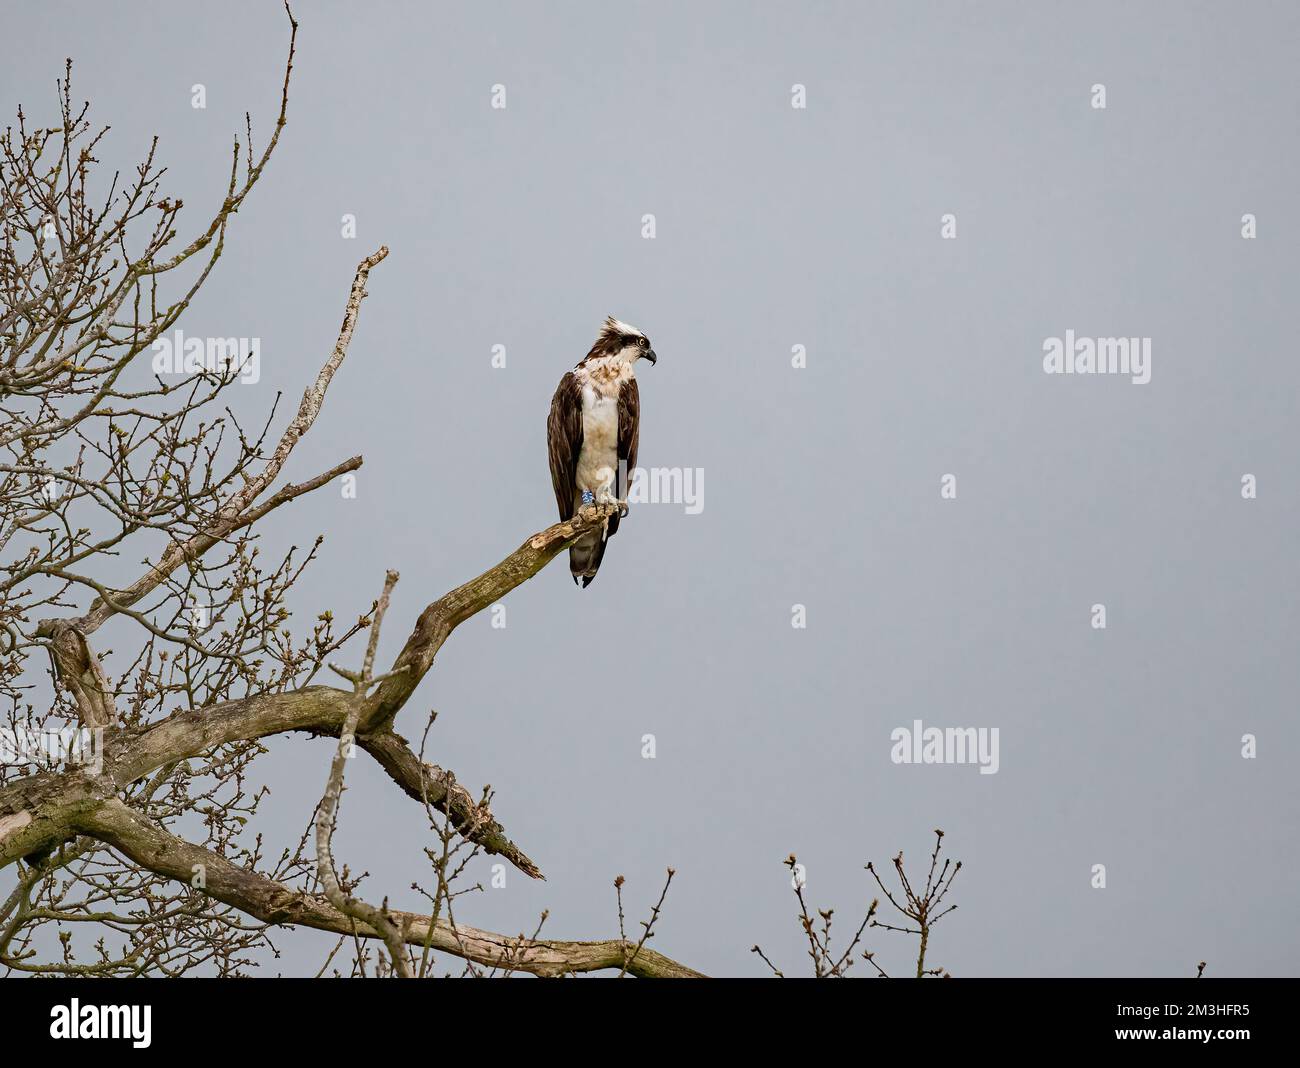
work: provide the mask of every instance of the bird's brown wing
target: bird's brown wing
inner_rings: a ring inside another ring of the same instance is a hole
[[[624,461],[627,481],[629,484],[636,466],[639,438],[640,403],[637,381],[633,379],[625,384],[618,397],[618,456],[620,461]],[[628,488],[623,482],[620,471],[619,480],[616,484],[616,494],[621,499],[625,499]]]
[[[617,448],[620,470],[616,473],[615,492],[619,500],[626,500],[637,461],[640,412],[639,391],[637,381],[633,379],[624,385],[618,396],[618,439]],[[617,513],[608,521],[607,536],[612,535],[617,531],[620,518]]]
[[[565,520],[572,516],[574,509],[577,464],[583,441],[582,400],[582,387],[571,370],[563,376],[553,398],[547,422],[548,454],[550,470],[560,519]]]

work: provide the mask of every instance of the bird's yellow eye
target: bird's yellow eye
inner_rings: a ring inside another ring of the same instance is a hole
[[[648,347],[648,339],[644,337],[640,337],[638,341],[638,345],[643,348]]]

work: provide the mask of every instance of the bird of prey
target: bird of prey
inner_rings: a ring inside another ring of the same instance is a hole
[[[570,569],[574,580],[585,588],[594,580],[604,555],[607,539],[617,532],[621,515],[626,515],[625,493],[637,460],[640,406],[635,367],[638,360],[657,361],[656,354],[644,333],[610,315],[587,355],[561,379],[552,401],[547,424],[549,465],[561,522],[570,519],[582,507],[594,504],[620,504],[603,528],[584,535],[570,547]]]

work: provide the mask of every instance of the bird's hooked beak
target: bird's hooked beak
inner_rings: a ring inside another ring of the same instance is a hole
[[[657,363],[657,356],[655,352],[652,348],[648,348],[640,354],[640,358],[647,360],[653,365]]]

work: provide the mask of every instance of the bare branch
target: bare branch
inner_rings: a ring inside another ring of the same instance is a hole
[[[106,736],[103,775],[97,780],[75,773],[43,772],[0,786],[0,868],[34,852],[48,850],[70,836],[74,811],[108,791],[120,791],[158,770],[228,744],[292,732],[337,737],[343,729],[353,696],[333,687],[315,686],[282,694],[260,695],[176,714],[146,729]],[[401,789],[417,801],[422,799],[422,778],[430,804],[442,810],[489,853],[500,854],[533,878],[542,878],[536,864],[508,839],[497,820],[475,813],[474,801],[463,787],[445,788],[450,773],[421,762],[399,736],[385,732],[357,737],[357,745],[372,755]]]
[[[448,636],[458,625],[502,598],[506,594],[535,575],[582,534],[599,527],[617,510],[618,505],[597,505],[584,508],[571,519],[554,525],[530,537],[514,552],[488,571],[451,591],[425,608],[405,646],[394,661],[393,672],[402,671],[383,683],[370,697],[361,725],[372,730],[391,722],[432,665],[435,656]]]
[[[204,873],[206,893],[266,923],[299,925],[342,934],[357,934],[371,939],[380,933],[336,909],[327,900],[302,893],[238,866],[221,856],[171,835],[115,799],[102,805],[78,820],[83,830],[116,848],[137,863],[188,884],[198,869]],[[428,917],[393,910],[390,914],[409,945],[431,944],[434,949],[487,966],[506,966],[540,976],[557,976],[621,968],[634,947],[624,941],[537,941],[515,938],[444,921],[431,924]],[[644,947],[628,963],[629,974],[646,978],[702,978],[702,974]]]
[[[208,528],[181,543],[173,543],[158,561],[140,579],[114,596],[112,606],[100,597],[76,624],[83,636],[92,633],[122,607],[129,607],[158,587],[165,578],[185,561],[194,560],[237,528],[250,522],[257,516],[245,518],[244,511],[275,480],[294,447],[315,421],[335,372],[345,357],[353,335],[370,270],[388,256],[388,247],[382,246],[358,265],[346,306],[344,318],[335,346],[313,384],[305,391],[296,415],[284,432],[274,452],[262,470],[228,498]]]
[[[342,793],[346,763],[349,757],[361,709],[360,702],[370,684],[374,657],[384,614],[387,609],[392,589],[398,580],[398,572],[389,570],[377,605],[362,669],[356,680],[355,699],[348,711],[333,758],[322,797],[317,808],[316,827],[317,871],[327,899],[334,907],[355,921],[379,933],[388,947],[393,968],[400,977],[410,978],[412,974],[403,941],[403,930],[385,908],[379,909],[344,891],[335,872],[330,845],[336,823],[337,810]]]

